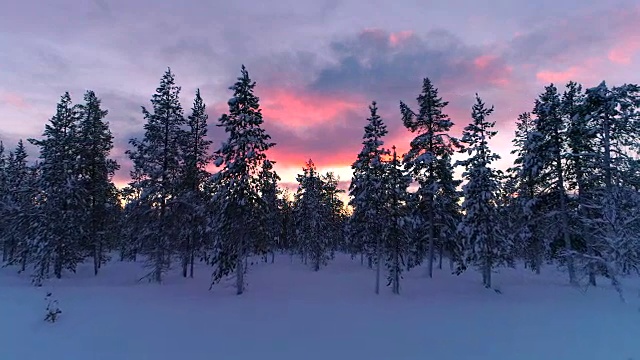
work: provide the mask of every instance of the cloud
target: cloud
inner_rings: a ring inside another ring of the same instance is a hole
[[[7,91],[0,91],[0,106],[4,105],[9,106],[21,110],[28,109],[29,105],[23,96],[19,94],[13,92]]]
[[[266,94],[261,103],[263,116],[270,121],[274,121],[281,126],[303,130],[316,126],[323,126],[330,127],[335,126],[336,119],[347,112],[354,111],[364,108],[365,100],[359,98],[358,94],[354,94],[347,97],[323,93],[315,94],[311,92],[297,91],[293,91],[286,89],[267,89],[261,91]]]
[[[437,83],[446,83],[449,88],[482,88],[503,86],[509,83],[512,70],[498,54],[492,54],[482,47],[468,45],[451,33],[444,30],[434,30],[422,35],[409,31],[395,33],[377,29],[367,29],[356,36],[337,40],[330,45],[336,59],[335,63],[320,70],[314,82],[310,85],[311,89],[328,93],[362,93],[374,98],[386,99],[393,98],[400,99],[412,95],[415,91],[416,85],[423,77],[428,77]]]

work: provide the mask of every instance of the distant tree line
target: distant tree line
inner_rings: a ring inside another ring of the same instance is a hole
[[[177,266],[185,277],[194,277],[194,263],[204,262],[212,266],[213,283],[232,277],[239,295],[245,291],[249,259],[257,256],[274,263],[276,253],[287,253],[319,272],[338,252],[350,254],[375,271],[375,293],[379,292],[383,271],[392,293],[400,294],[402,274],[414,267],[425,264],[430,278],[447,258],[450,270],[458,274],[471,267],[479,269],[484,287],[491,288],[494,269],[520,263],[538,274],[543,266],[555,264],[565,268],[571,285],[584,281],[595,287],[598,276],[609,278],[616,287],[621,277],[640,272],[640,86],[632,84],[610,87],[604,82],[584,91],[581,85],[570,81],[562,91],[550,83],[537,98],[531,111],[519,114],[513,143],[516,159],[512,167],[503,172],[492,165],[499,157],[488,145],[497,132],[490,118],[493,111],[478,95],[460,139],[450,134],[453,123],[445,110],[447,105],[430,79],[424,78],[415,109],[400,101],[401,121],[414,136],[406,154],[398,154],[395,146],[385,147],[386,126],[373,100],[364,130],[361,149],[353,163],[348,205],[341,201],[338,179],[333,173],[320,174],[311,158],[297,177],[298,189],[293,194],[278,185],[280,178],[266,152],[276,145],[264,129],[259,99],[244,65],[228,100],[228,111],[217,120],[228,136],[216,150],[207,136],[208,114],[199,90],[195,94],[191,109],[185,114],[174,75],[169,68],[142,114],[145,120],[143,138],[130,140],[126,153],[133,163],[128,186],[118,190],[112,180],[120,166],[110,157],[114,142],[101,101],[93,91],[87,91],[81,104],[73,104],[69,92],[64,94],[40,138],[27,141],[39,148],[39,158],[30,162],[22,140],[8,153],[0,142],[0,248],[4,264],[30,273],[36,286],[52,276],[59,278],[83,262],[91,260],[96,276],[113,255],[120,261],[145,260],[149,281],[162,282],[166,272]],[[456,179],[455,168],[463,167],[462,178]],[[211,173],[207,170],[213,163],[218,171]],[[465,159],[453,162],[456,153]]]

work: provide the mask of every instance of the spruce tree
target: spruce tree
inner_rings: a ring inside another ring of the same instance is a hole
[[[547,245],[544,234],[539,223],[543,214],[541,210],[541,200],[538,196],[541,190],[540,175],[542,169],[539,165],[540,154],[535,150],[541,136],[535,129],[535,120],[528,111],[519,115],[516,124],[515,136],[513,141],[514,149],[510,152],[516,155],[514,166],[508,169],[510,176],[517,182],[515,191],[517,196],[512,203],[512,214],[514,218],[513,231],[513,238],[527,266],[539,274],[547,251]]]
[[[345,241],[345,229],[346,223],[345,206],[344,202],[340,199],[340,194],[345,193],[345,190],[339,188],[339,178],[332,172],[327,172],[321,176],[322,189],[321,187],[322,201],[323,205],[327,208],[328,216],[327,221],[326,234],[329,244],[329,251],[330,259],[335,258],[335,252],[342,246]]]
[[[265,207],[263,216],[264,226],[265,230],[255,252],[265,254],[265,261],[267,261],[266,254],[270,254],[272,264],[275,260],[275,251],[282,249],[281,244],[280,233],[282,224],[282,215],[279,208],[279,201],[278,197],[280,193],[277,182],[281,179],[273,169],[273,162],[266,159],[263,163],[259,176],[261,184],[260,191]]]
[[[79,131],[78,127],[79,117],[78,107],[72,104],[70,95],[67,91],[58,103],[56,113],[46,126],[41,140],[29,139],[30,142],[40,148],[40,170],[39,187],[43,201],[41,205],[37,222],[33,225],[36,229],[34,239],[34,257],[36,268],[34,275],[34,283],[39,284],[48,277],[51,264],[55,277],[60,278],[64,269],[75,271],[77,264],[83,261],[84,257],[82,243],[87,231],[86,194],[81,179],[81,170],[79,166],[81,151]]]
[[[20,139],[14,151],[10,153],[6,169],[6,183],[5,187],[6,191],[3,197],[3,217],[4,225],[2,230],[4,234],[3,260],[9,264],[22,263],[26,268],[26,263],[20,260],[26,260],[26,252],[28,252],[27,241],[27,214],[32,210],[31,197],[33,192],[29,169],[27,163],[27,154],[22,139]]]
[[[182,151],[184,159],[182,187],[180,191],[178,216],[187,226],[182,227],[183,231],[180,236],[179,254],[181,258],[182,272],[183,277],[194,277],[194,265],[196,253],[203,248],[207,234],[207,209],[206,205],[210,197],[205,191],[204,187],[210,175],[206,168],[213,160],[209,150],[212,143],[207,137],[207,127],[208,115],[199,88],[196,93],[191,112],[186,121],[187,128],[183,135]]]
[[[545,222],[550,230],[557,229],[564,247],[564,258],[569,274],[569,280],[572,285],[577,283],[574,261],[575,254],[571,239],[570,216],[567,195],[567,172],[565,159],[567,150],[567,124],[562,117],[562,101],[557,89],[554,85],[550,84],[535,102],[533,113],[536,117],[534,134],[529,140],[529,146],[533,153],[529,163],[525,165],[529,170],[537,173],[536,177],[540,192],[538,196],[546,216]]]
[[[86,91],[84,98],[85,104],[78,106],[80,119],[78,130],[80,145],[79,163],[82,181],[85,192],[88,215],[88,221],[85,245],[90,252],[94,262],[94,274],[97,275],[100,267],[107,260],[105,254],[109,231],[112,227],[110,221],[117,202],[115,186],[112,181],[113,176],[120,166],[113,160],[108,158],[113,146],[113,137],[109,129],[109,124],[104,120],[109,111],[101,109],[101,102],[93,91]]]
[[[9,193],[8,184],[8,173],[7,164],[11,159],[11,154],[9,157],[5,156],[5,150],[3,142],[0,140],[0,240],[2,243],[2,261],[6,263],[8,256],[9,250],[9,241],[6,235],[6,229],[9,225],[7,217],[7,207],[8,209],[7,198]]]
[[[160,84],[151,100],[152,110],[142,107],[142,111],[146,122],[144,126],[145,133],[143,140],[131,139],[130,143],[134,149],[126,151],[134,165],[131,175],[132,185],[142,191],[137,205],[144,209],[144,234],[141,238],[142,242],[141,250],[147,257],[147,264],[151,271],[146,277],[153,281],[160,283],[165,272],[170,268],[172,256],[176,248],[175,239],[180,235],[182,228],[187,225],[177,221],[177,212],[172,208],[181,190],[181,175],[184,164],[182,147],[185,121],[182,107],[179,101],[180,87],[176,85],[174,75],[169,68],[161,78]]]
[[[234,92],[233,97],[228,101],[229,111],[220,117],[218,126],[223,127],[229,137],[214,154],[215,165],[223,168],[213,177],[216,193],[213,200],[217,208],[214,224],[218,239],[212,264],[216,266],[213,276],[214,283],[235,270],[236,276],[236,291],[238,295],[243,294],[245,287],[244,273],[245,274],[244,262],[254,247],[253,241],[263,230],[261,219],[265,211],[265,204],[260,192],[260,179],[258,175],[267,157],[265,152],[276,144],[269,141],[271,138],[262,127],[263,119],[258,97],[254,94],[255,82],[250,79],[248,72],[243,64],[241,71],[241,75],[230,89]]]
[[[410,144],[410,150],[404,157],[405,169],[411,173],[420,186],[417,192],[417,203],[423,223],[427,229],[426,234],[428,242],[428,276],[433,277],[433,269],[434,251],[436,240],[436,195],[443,186],[443,180],[437,170],[447,166],[442,163],[448,160],[447,156],[451,156],[460,146],[458,139],[449,135],[453,123],[443,110],[449,104],[438,95],[438,90],[427,77],[426,77],[423,81],[422,92],[417,98],[419,109],[417,113],[404,103],[400,101],[400,108],[404,125],[410,131],[417,134]]]
[[[463,176],[468,182],[463,186],[464,198],[462,205],[464,216],[459,228],[465,239],[466,263],[478,266],[482,271],[483,285],[487,288],[491,288],[492,284],[491,276],[493,268],[504,262],[507,258],[510,248],[505,236],[500,232],[497,204],[500,187],[500,173],[491,167],[491,163],[501,157],[490,150],[488,142],[497,132],[492,129],[496,124],[487,120],[488,116],[492,114],[494,107],[488,109],[476,93],[476,102],[473,107],[472,112],[473,122],[464,128],[462,141],[466,146],[465,152],[471,156],[467,159],[460,162],[465,168]]]
[[[454,179],[454,166],[450,155],[446,154],[440,163],[437,169],[438,176],[441,180],[441,186],[435,198],[435,218],[437,243],[439,252],[439,259],[438,268],[442,270],[442,263],[444,254],[446,251],[452,266],[461,255],[462,250],[457,227],[461,220],[462,215],[460,205],[461,192],[458,188],[463,181]]]
[[[305,265],[309,260],[314,271],[318,271],[322,266],[326,265],[330,258],[331,242],[325,230],[328,226],[330,215],[330,211],[327,203],[323,201],[323,181],[311,158],[303,169],[303,174],[298,175],[297,179],[299,186],[295,198],[295,224],[298,250]]]
[[[379,293],[379,285],[380,271],[382,252],[381,254],[384,227],[380,220],[384,201],[382,195],[381,181],[385,171],[382,157],[389,153],[383,148],[384,142],[382,138],[389,132],[383,120],[378,114],[378,109],[375,100],[369,107],[370,115],[364,128],[363,146],[355,161],[352,165],[353,175],[349,189],[350,201],[353,211],[349,221],[350,237],[356,247],[368,257],[371,264],[374,258],[377,265],[376,278],[376,293]]]
[[[395,146],[392,146],[392,160],[385,163],[385,171],[381,183],[383,190],[383,196],[384,206],[382,216],[377,220],[385,225],[383,244],[384,252],[386,256],[387,278],[388,281],[387,286],[391,285],[393,294],[400,294],[400,283],[404,266],[406,265],[404,260],[410,249],[410,238],[408,228],[412,225],[407,206],[407,202],[408,196],[407,189],[411,181],[411,177],[406,175],[401,167],[401,163],[397,155]]]

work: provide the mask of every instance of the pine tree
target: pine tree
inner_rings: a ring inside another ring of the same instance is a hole
[[[406,265],[404,260],[409,251],[410,245],[410,238],[407,230],[411,223],[411,218],[407,210],[407,189],[411,181],[411,177],[404,174],[394,146],[392,148],[392,157],[390,162],[385,163],[385,171],[381,183],[383,190],[384,209],[378,221],[383,222],[386,228],[384,232],[383,246],[386,256],[387,278],[388,281],[387,286],[391,285],[393,294],[400,294],[400,283],[404,266]]]
[[[299,186],[295,198],[294,212],[296,233],[298,250],[305,264],[310,260],[314,271],[318,271],[320,267],[326,265],[330,257],[331,243],[325,231],[329,222],[330,212],[326,202],[323,201],[323,182],[311,158],[303,169],[303,174],[298,175],[297,179]]]
[[[6,168],[6,182],[3,200],[3,231],[4,237],[3,260],[10,264],[15,264],[19,260],[26,259],[27,245],[27,240],[26,223],[24,220],[31,209],[31,202],[32,190],[29,175],[29,169],[27,165],[27,154],[22,139],[20,139],[15,150],[11,152],[9,158]],[[22,263],[26,268],[26,262]]]
[[[294,209],[294,195],[286,188],[281,188],[277,200],[278,212],[280,216],[280,228],[278,234],[280,249],[289,253],[292,258],[296,250],[295,226]]]
[[[180,236],[181,242],[179,249],[182,265],[182,277],[194,277],[194,266],[196,253],[203,248],[207,232],[207,216],[206,203],[210,200],[203,188],[210,175],[205,167],[213,161],[209,151],[212,141],[207,139],[207,126],[208,116],[205,104],[198,89],[196,93],[191,112],[186,121],[187,129],[183,136],[182,151],[184,157],[183,178],[183,187],[180,191],[180,207],[176,211],[184,224],[188,224]]]
[[[346,225],[345,204],[340,198],[340,194],[345,193],[344,189],[339,189],[339,178],[332,172],[328,172],[321,176],[321,184],[322,182],[321,192],[322,204],[326,207],[328,214],[326,230],[326,234],[329,244],[329,251],[330,259],[333,259],[338,248],[340,248],[345,241],[345,229]]]
[[[420,185],[417,194],[417,204],[427,227],[426,233],[428,241],[428,273],[429,277],[433,276],[434,249],[436,240],[436,210],[435,196],[443,185],[443,179],[440,178],[438,170],[446,166],[442,163],[460,147],[459,140],[447,134],[454,124],[442,110],[449,104],[438,97],[438,91],[427,77],[423,81],[422,92],[417,98],[420,109],[417,113],[412,110],[404,103],[400,102],[400,108],[404,125],[413,133],[417,133],[416,137],[411,141],[409,152],[404,156],[405,169],[409,171]]]
[[[384,228],[380,220],[384,202],[382,195],[381,181],[385,171],[382,157],[388,153],[383,148],[384,143],[382,139],[388,132],[383,120],[378,114],[378,109],[375,100],[369,107],[370,115],[364,128],[363,147],[356,160],[352,165],[353,175],[349,189],[350,200],[349,204],[353,209],[349,224],[350,233],[349,235],[356,247],[369,258],[370,264],[374,258],[377,265],[376,278],[376,293],[379,293],[379,284],[383,235],[382,231]]]
[[[465,151],[471,156],[466,160],[460,162],[465,168],[463,176],[468,182],[463,186],[464,200],[462,204],[464,215],[460,228],[461,232],[465,237],[466,262],[480,267],[482,272],[483,284],[486,288],[491,288],[492,284],[491,276],[493,268],[503,263],[509,254],[510,246],[506,242],[506,238],[500,231],[497,204],[500,186],[499,181],[500,173],[491,167],[491,163],[501,157],[489,149],[488,142],[497,132],[491,129],[495,126],[495,122],[488,122],[487,117],[492,114],[494,107],[488,109],[476,93],[476,102],[473,107],[472,114],[473,122],[464,128],[462,142],[467,145]]]
[[[233,97],[228,101],[229,113],[221,116],[218,126],[224,127],[229,137],[214,154],[216,166],[223,167],[214,177],[216,192],[213,200],[218,208],[215,222],[218,239],[213,261],[216,266],[213,276],[214,283],[235,270],[237,294],[243,294],[245,287],[244,273],[245,274],[244,262],[254,247],[252,241],[263,230],[260,219],[265,210],[265,204],[260,194],[260,180],[258,175],[264,162],[267,158],[265,152],[276,144],[269,142],[271,138],[262,127],[263,119],[258,98],[254,93],[255,82],[250,79],[244,64],[241,69],[241,75],[230,89],[234,91]]]
[[[101,109],[101,102],[93,91],[86,91],[84,98],[85,104],[78,107],[80,119],[78,131],[80,142],[80,150],[79,163],[83,186],[85,190],[87,208],[89,220],[86,237],[86,245],[94,260],[94,274],[98,274],[99,268],[107,259],[105,255],[105,246],[109,237],[109,231],[111,227],[109,222],[117,202],[116,195],[116,188],[111,179],[120,166],[108,156],[113,148],[113,137],[109,129],[109,124],[104,120],[109,111]]]
[[[265,205],[264,215],[263,218],[265,231],[262,237],[263,239],[256,250],[256,253],[271,254],[271,262],[275,262],[275,251],[282,249],[280,235],[282,224],[282,215],[279,208],[279,201],[278,197],[280,192],[276,183],[281,179],[273,169],[273,162],[266,159],[263,163],[259,176],[261,183],[260,193]],[[267,260],[265,254],[265,261]]]
[[[163,274],[170,268],[172,255],[176,248],[175,241],[185,224],[180,224],[177,220],[177,212],[172,209],[181,188],[181,173],[184,165],[182,147],[185,121],[182,107],[179,101],[180,87],[176,85],[174,75],[169,68],[164,74],[157,89],[151,100],[152,106],[151,112],[142,106],[142,111],[146,122],[144,126],[145,133],[143,140],[131,139],[130,143],[135,149],[126,151],[135,166],[130,175],[133,180],[132,185],[142,192],[137,206],[144,208],[145,232],[141,249],[148,257],[147,264],[152,270],[147,276],[153,281],[161,283]]]
[[[620,274],[615,270],[620,263],[628,264],[636,261],[626,255],[635,253],[634,247],[638,245],[629,239],[624,240],[627,232],[632,231],[637,223],[633,216],[635,163],[638,154],[637,139],[640,135],[637,113],[640,106],[640,88],[636,85],[624,85],[610,89],[602,81],[598,86],[588,89],[578,108],[578,114],[571,123],[575,134],[571,134],[570,143],[580,145],[577,150],[584,155],[573,161],[578,192],[579,208],[577,213],[583,236],[586,254],[580,256],[589,275],[589,284],[595,286],[597,273],[609,276],[615,281]]]
[[[541,190],[539,176],[542,170],[539,159],[541,155],[535,150],[542,134],[535,132],[535,121],[528,111],[519,115],[516,124],[515,137],[513,141],[514,148],[510,153],[516,155],[513,167],[508,169],[511,177],[517,181],[516,190],[517,196],[511,208],[515,224],[511,224],[515,230],[512,234],[517,247],[525,261],[525,266],[528,266],[539,275],[547,248],[543,233],[537,225],[542,215],[540,200],[538,195]]]
[[[570,215],[567,197],[567,183],[566,178],[567,172],[564,159],[566,152],[567,125],[562,116],[562,102],[556,87],[552,84],[545,87],[545,92],[536,99],[533,114],[537,116],[535,124],[535,137],[532,137],[532,145],[536,162],[527,165],[538,170],[538,180],[542,187],[550,190],[545,206],[548,214],[554,214],[549,218],[550,224],[557,221],[553,219],[557,214],[559,226],[553,225],[559,230],[565,249],[565,261],[568,269],[570,284],[577,284],[574,261],[574,251],[571,239],[571,232],[569,220]]]
[[[7,219],[7,210],[8,206],[7,202],[7,198],[9,194],[7,163],[11,161],[11,155],[7,158],[5,155],[4,143],[0,140],[0,239],[2,242],[2,250],[3,254],[2,261],[6,262],[8,258],[10,244],[6,234],[7,230],[6,230],[9,225]]]
[[[597,186],[595,179],[599,170],[595,158],[597,150],[595,141],[597,133],[593,119],[585,114],[585,98],[580,85],[572,81],[566,85],[567,90],[563,93],[562,98],[561,110],[564,120],[567,124],[567,142],[568,152],[566,165],[567,171],[567,186],[569,191],[577,193],[574,201],[577,205],[577,218],[593,216],[593,212],[588,210],[584,202],[590,202],[589,198],[594,195],[593,192]],[[574,232],[582,248],[590,248],[589,244],[592,242],[592,234],[590,230],[580,226]],[[596,270],[594,266],[588,265],[589,280],[592,285],[596,285]]]
[[[77,264],[83,261],[82,240],[86,234],[86,196],[82,183],[78,160],[81,156],[78,125],[79,117],[78,107],[73,105],[69,93],[65,92],[58,104],[56,113],[45,127],[42,140],[28,139],[33,144],[40,147],[40,171],[39,188],[42,192],[43,203],[40,207],[39,216],[35,225],[37,229],[34,238],[34,254],[36,265],[34,283],[39,284],[48,276],[52,264],[55,277],[60,278],[64,269],[75,271]]]
[[[629,182],[630,174],[629,170],[633,161],[633,156],[638,154],[638,147],[637,140],[640,135],[640,130],[637,112],[640,107],[640,86],[632,84],[627,84],[609,89],[604,81],[597,86],[586,90],[585,107],[584,111],[588,121],[592,122],[596,132],[596,141],[599,150],[595,155],[595,163],[602,171],[599,177],[601,183],[607,188],[615,186],[622,186]]]
[[[435,198],[435,212],[436,236],[438,240],[439,258],[438,268],[442,270],[442,264],[444,252],[448,253],[451,267],[461,255],[461,244],[457,227],[462,218],[460,203],[461,191],[458,189],[463,181],[454,179],[454,168],[450,154],[445,154],[436,170],[441,183],[440,188]]]

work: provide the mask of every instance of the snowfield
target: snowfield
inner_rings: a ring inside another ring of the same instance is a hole
[[[599,288],[575,289],[567,285],[567,276],[549,265],[540,276],[523,269],[502,269],[493,277],[502,294],[482,288],[480,274],[470,271],[460,276],[450,275],[447,270],[436,270],[433,279],[426,278],[424,268],[415,269],[405,276],[399,297],[383,286],[380,296],[374,294],[374,271],[341,254],[327,267],[316,273],[285,254],[276,258],[276,264],[257,263],[249,269],[247,293],[237,297],[231,280],[228,285],[220,284],[208,291],[210,268],[204,265],[196,268],[196,279],[182,279],[177,270],[166,277],[165,284],[157,285],[137,281],[145,272],[141,263],[114,262],[105,266],[97,278],[93,276],[90,264],[82,265],[77,274],[67,274],[62,280],[51,280],[39,289],[31,286],[27,275],[18,275],[13,268],[0,269],[0,360],[74,360],[78,359],[141,360],[257,359],[296,360],[334,359],[393,360],[411,359],[570,360],[640,360],[640,281],[625,280],[625,304],[603,278]],[[55,324],[44,322],[47,290],[58,299],[62,315]]]

